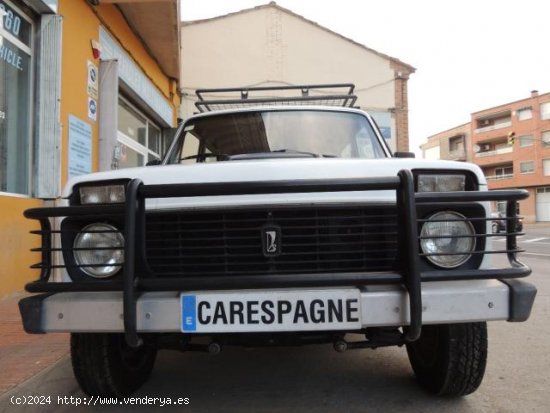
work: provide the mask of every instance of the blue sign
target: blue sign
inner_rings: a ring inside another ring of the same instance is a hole
[[[189,295],[187,296],[181,296],[182,314],[182,331],[196,331],[196,295]]]
[[[78,176],[90,173],[92,172],[92,129],[91,125],[70,114],[69,117],[69,132],[68,167],[68,175],[69,179]]]

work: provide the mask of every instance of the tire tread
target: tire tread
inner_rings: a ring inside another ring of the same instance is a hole
[[[427,364],[417,355],[416,346],[422,344],[408,343],[407,350],[410,361],[416,376],[421,385],[430,392],[442,396],[456,397],[471,394],[480,386],[484,376],[487,358],[487,327],[485,322],[450,324],[434,326],[426,326],[427,329],[437,329],[438,344],[434,354],[435,361],[431,364]]]
[[[124,368],[120,358],[120,354],[117,347],[120,338],[113,334],[71,333],[71,358],[74,375],[81,389],[89,396],[118,397],[128,396],[140,387],[149,377],[154,364],[156,350],[148,350],[147,355],[148,359],[140,369],[133,371]]]

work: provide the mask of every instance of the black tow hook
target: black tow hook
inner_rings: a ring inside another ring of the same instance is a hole
[[[340,340],[338,340],[333,343],[334,350],[341,353],[347,351],[348,349],[348,342],[342,339]]]
[[[216,342],[210,342],[212,343],[208,344],[207,349],[208,353],[213,355],[218,354],[221,352],[222,348],[220,344]]]
[[[371,340],[357,341],[349,342],[343,339],[340,339],[333,342],[333,347],[336,352],[342,353],[348,350],[359,349],[364,349],[366,348],[375,349],[379,347],[396,346],[401,346],[405,343],[401,338],[397,340]]]
[[[208,344],[187,343],[179,350],[189,352],[189,351],[200,352],[205,352],[213,355],[221,353],[222,347],[218,342],[213,341]]]
[[[378,343],[374,343],[370,341],[359,341],[349,342],[343,339],[339,339],[333,343],[333,348],[334,346],[335,351],[342,353],[348,350],[368,348],[375,348],[381,345]]]
[[[333,345],[334,350],[340,353],[342,353],[348,350],[359,349],[363,349],[368,348],[375,349],[378,347],[395,345],[395,343],[384,343],[369,341],[357,341],[349,342],[343,339],[341,339],[334,342]]]

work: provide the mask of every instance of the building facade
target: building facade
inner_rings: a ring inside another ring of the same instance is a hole
[[[483,170],[488,180],[490,189],[523,188],[529,190],[530,198],[520,202],[520,214],[525,217],[526,222],[543,221],[550,221],[550,93],[539,95],[538,91],[532,91],[531,97],[471,114],[472,133],[472,145],[473,159]],[[504,204],[496,207],[504,209]]]
[[[369,48],[330,30],[272,2],[265,5],[205,20],[183,22],[182,29],[182,87],[183,100],[182,117],[188,117],[194,112],[195,90],[201,88],[214,88],[256,86],[355,83],[356,105],[369,112],[376,120],[393,150],[409,151],[407,81],[415,69],[402,61]]]
[[[443,159],[461,161],[466,161],[470,162],[472,157],[469,149],[471,138],[471,126],[469,122],[428,137],[427,142],[420,146],[424,159],[434,160]]]
[[[40,237],[28,233],[37,229],[37,223],[23,218],[24,209],[55,203],[68,179],[83,174],[108,169],[143,165],[149,160],[160,157],[169,140],[177,119],[179,64],[179,8],[177,0],[125,1],[109,0],[0,0],[0,230],[4,236],[0,239],[0,296],[22,289],[25,283],[38,277],[38,272],[28,267],[40,258],[28,250],[32,247],[39,247]]]
[[[533,90],[530,97],[480,111],[471,114],[471,122],[458,128],[470,129],[470,143],[466,145],[467,153],[466,159],[480,166],[485,174],[490,189],[502,189],[523,188],[529,192],[529,198],[520,202],[520,214],[525,217],[525,222],[533,222],[550,221],[550,93],[540,94]],[[429,138],[421,147],[426,158],[430,156],[430,148],[434,147],[434,141],[449,136],[449,133],[443,132]],[[494,204],[494,210],[504,210],[505,204]],[[440,159],[453,159],[441,151]]]

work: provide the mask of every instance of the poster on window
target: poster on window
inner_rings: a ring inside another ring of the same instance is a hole
[[[92,157],[92,129],[90,124],[83,121],[73,115],[69,115],[69,140],[68,163],[68,175],[69,179],[78,176],[91,173]]]

